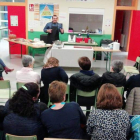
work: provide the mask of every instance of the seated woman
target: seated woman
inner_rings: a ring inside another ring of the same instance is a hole
[[[44,86],[45,87],[41,88],[41,92],[40,99],[42,102],[47,103],[48,101],[48,88],[50,83],[56,80],[61,81],[67,83],[68,81],[68,77],[65,71],[60,67],[59,66],[59,60],[55,59],[57,58],[51,57],[50,57],[47,62],[46,64],[41,71],[41,81],[43,82]]]
[[[39,84],[40,84],[40,75],[36,72],[33,70],[34,63],[34,59],[33,57],[28,55],[24,55],[22,58],[22,62],[23,66],[21,69],[22,70],[17,71],[16,74],[16,78],[17,82],[25,83],[32,82]]]
[[[71,101],[75,101],[76,91],[78,89],[86,92],[90,92],[96,89],[100,86],[100,83],[101,79],[98,74],[94,73],[93,70],[90,70],[91,66],[91,62],[89,58],[87,57],[81,57],[81,59],[80,57],[78,61],[80,68],[80,72],[75,74],[70,77],[70,93],[71,93],[70,97]],[[94,105],[93,104],[95,99],[95,97],[84,97],[78,96],[78,102],[80,106],[86,106],[88,111],[89,109],[90,111],[90,107]],[[89,114],[87,111],[87,115]]]
[[[129,116],[127,112],[123,110],[121,110],[122,106],[122,98],[120,94],[115,86],[111,84],[103,84],[98,93],[97,100],[97,109],[93,109],[92,112],[91,112],[87,122],[87,133],[92,136],[91,137],[92,140],[100,140],[98,139],[107,140],[126,140],[129,133],[130,127],[130,123]]]
[[[12,98],[8,100],[5,106],[6,117],[4,119],[3,125],[4,129],[4,133],[7,133],[20,136],[26,136],[37,135],[38,139],[39,140],[43,140],[45,132],[44,134],[44,131],[43,126],[41,122],[40,117],[41,112],[48,108],[47,107],[46,104],[37,102],[38,98],[40,92],[39,87],[36,83],[27,83],[18,90]]]
[[[102,84],[109,83],[110,83],[116,86],[116,87],[120,87],[123,86],[124,87],[126,83],[126,76],[122,73],[119,72],[123,69],[123,62],[119,60],[114,60],[116,61],[113,61],[111,65],[112,67],[111,72],[105,72],[102,76]]]
[[[49,137],[57,138],[78,139],[83,139],[85,138],[85,134],[81,126],[85,126],[86,124],[86,118],[78,104],[73,102],[69,103],[65,103],[66,89],[66,84],[62,82],[56,81],[55,81],[50,84],[48,92],[50,99],[50,100],[53,104],[52,107],[46,110],[42,113],[41,118],[42,122],[46,129]]]
[[[2,60],[1,58],[0,61],[0,80],[4,80],[2,75],[3,69],[7,75],[9,71],[10,72],[11,72],[15,69],[9,69]]]

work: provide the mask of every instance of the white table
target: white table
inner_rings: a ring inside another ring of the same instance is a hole
[[[74,46],[64,45],[64,47],[60,49],[53,46],[51,52],[52,50],[51,54],[53,58],[54,57],[58,59],[59,61],[59,65],[63,67],[79,67],[78,63],[78,59],[81,57],[86,56],[91,60],[92,63],[93,55],[93,49],[91,48],[92,49],[80,48],[74,48]]]

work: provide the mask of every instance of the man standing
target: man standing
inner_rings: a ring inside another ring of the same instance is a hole
[[[54,42],[52,41],[59,40],[59,31],[62,35],[64,33],[64,29],[62,28],[62,24],[61,24],[57,22],[58,20],[58,19],[57,15],[53,15],[52,18],[52,22],[47,23],[45,27],[44,28],[44,32],[47,33],[48,33],[47,42],[48,44],[52,44]]]

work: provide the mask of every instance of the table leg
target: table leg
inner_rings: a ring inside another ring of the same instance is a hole
[[[95,63],[96,61],[97,52],[95,50]]]
[[[22,43],[21,45],[21,59],[22,57]]]
[[[9,42],[9,56],[11,60],[11,56],[10,52],[11,48],[10,50],[11,47]]]
[[[110,71],[111,59],[111,53],[110,51],[108,55],[110,56],[108,56],[109,60],[109,71]]]

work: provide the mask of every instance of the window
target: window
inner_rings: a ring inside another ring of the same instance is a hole
[[[25,0],[0,0],[0,2],[25,2]]]

